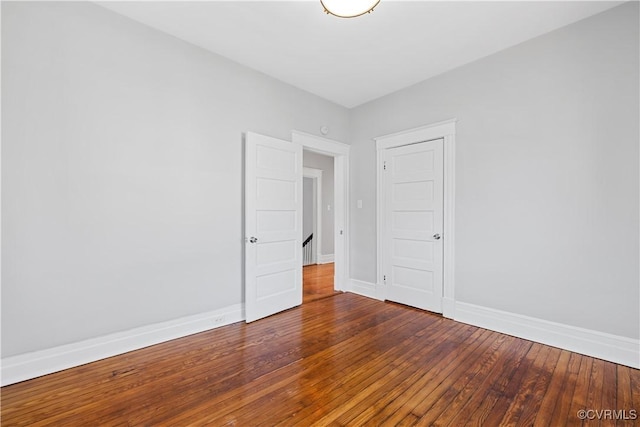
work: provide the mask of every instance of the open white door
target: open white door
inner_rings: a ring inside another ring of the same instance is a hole
[[[247,133],[246,138],[245,163],[245,307],[246,321],[251,322],[298,305],[302,302],[302,145],[253,133]]]
[[[419,143],[384,150],[384,197],[385,201],[384,276],[387,299],[434,312],[442,313],[443,281],[443,139]]]

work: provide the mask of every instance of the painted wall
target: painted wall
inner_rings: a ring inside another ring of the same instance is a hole
[[[334,161],[333,157],[328,156],[304,150],[303,153],[303,163],[305,167],[323,170],[322,179],[322,236],[321,251],[320,255],[334,255]]]
[[[303,177],[303,239],[306,239],[314,230],[313,218],[314,216],[314,193],[313,195],[314,180],[310,178]]]
[[[374,283],[376,278],[375,199],[375,144],[371,138],[457,117],[456,186],[456,300],[463,302],[631,338],[639,338],[639,74],[638,2],[631,2],[364,105],[352,110],[351,277]],[[363,199],[363,209],[356,209],[355,200]]]
[[[87,2],[2,2],[2,357],[20,354],[242,303],[242,215],[242,133],[248,130],[289,140],[292,128],[311,133],[327,124],[339,140],[348,140],[348,111],[343,108]]]

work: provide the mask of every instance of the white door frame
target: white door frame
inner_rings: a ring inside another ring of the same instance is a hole
[[[303,178],[309,178],[313,180],[314,201],[313,224],[313,229],[315,234],[312,245],[313,256],[312,261],[317,264],[319,263],[319,258],[322,248],[322,175],[323,171],[319,169],[303,167]],[[303,239],[307,238],[303,235]]]
[[[444,208],[443,241],[444,245],[443,264],[443,317],[454,318],[455,294],[454,268],[455,244],[454,226],[455,214],[454,210],[455,196],[455,131],[456,119],[446,120],[428,125],[374,138],[376,142],[377,166],[377,199],[377,288],[383,291],[378,293],[384,300],[386,296],[383,278],[383,242],[385,218],[383,198],[383,150],[436,139],[444,138]]]
[[[334,288],[341,291],[346,291],[349,287],[349,225],[348,221],[349,215],[349,193],[348,189],[349,175],[349,158],[350,146],[340,142],[294,130],[292,134],[292,141],[302,145],[303,149],[335,158],[334,159],[334,213],[335,217],[334,228],[334,245],[335,265]]]

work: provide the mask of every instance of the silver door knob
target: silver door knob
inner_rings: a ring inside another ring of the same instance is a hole
[[[437,233],[433,235],[433,237],[436,241],[437,240],[441,239],[441,235]]]
[[[258,239],[257,238],[252,236],[252,237],[249,238],[249,242],[252,243],[257,243]]]

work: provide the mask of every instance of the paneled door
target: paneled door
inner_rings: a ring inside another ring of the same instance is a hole
[[[435,312],[442,313],[443,283],[443,241],[446,236],[442,236],[443,224],[443,139],[438,139],[385,150],[383,160],[384,199],[385,213],[383,270],[386,296],[389,300]]]
[[[246,321],[251,322],[298,305],[302,302],[302,145],[253,133],[246,133],[245,157],[245,307]]]

